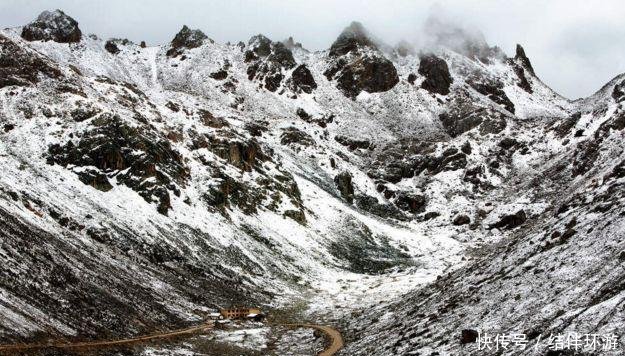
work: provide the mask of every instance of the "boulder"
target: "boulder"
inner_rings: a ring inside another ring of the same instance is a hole
[[[460,343],[463,344],[475,343],[478,339],[479,335],[478,331],[471,329],[463,329],[461,332]]]
[[[78,26],[78,22],[60,10],[53,11],[45,11],[40,14],[36,20],[23,27],[21,37],[28,41],[52,41],[62,43],[71,43],[80,42],[82,37],[82,33]]]
[[[451,77],[447,63],[443,59],[431,54],[421,57],[419,66],[418,73],[426,77],[421,86],[422,88],[432,93],[444,95],[450,94],[449,88],[453,81],[452,77]]]
[[[471,221],[470,217],[468,215],[464,214],[459,214],[454,217],[452,221],[452,224],[458,226],[469,224]]]
[[[113,40],[108,40],[105,44],[104,48],[105,48],[106,51],[112,54],[118,54],[120,51],[119,47],[117,45]]]

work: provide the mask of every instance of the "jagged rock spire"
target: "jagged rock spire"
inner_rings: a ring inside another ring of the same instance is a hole
[[[80,42],[82,37],[82,33],[78,26],[78,22],[69,16],[62,11],[58,9],[54,11],[45,11],[40,14],[36,20],[23,27],[21,37],[28,41],[53,41],[61,43],[67,43]]]
[[[531,63],[529,59],[526,55],[523,47],[519,44],[517,44],[516,47],[516,52],[515,59],[521,62],[521,63],[525,68],[527,70],[533,75],[535,75],[535,73]]]

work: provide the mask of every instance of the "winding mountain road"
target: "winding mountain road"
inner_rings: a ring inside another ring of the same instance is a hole
[[[110,347],[119,346],[142,343],[149,341],[165,339],[186,335],[194,334],[212,329],[214,325],[208,324],[202,324],[193,327],[157,333],[130,338],[115,340],[78,342],[70,343],[66,342],[48,343],[0,345],[0,355],[6,355],[19,352],[34,351],[49,348],[78,350],[83,349],[102,349]]]
[[[342,337],[339,331],[329,326],[320,325],[312,324],[284,324],[284,326],[291,327],[311,328],[316,329],[321,331],[325,334],[327,338],[330,343],[328,347],[324,350],[317,355],[319,356],[332,356],[336,354],[339,350],[343,348],[344,344]]]
[[[0,345],[0,355],[9,355],[31,351],[46,349],[84,350],[93,349],[103,349],[111,347],[128,345],[144,343],[149,341],[160,340],[199,333],[214,329],[212,324],[202,324],[197,326],[181,329],[157,333],[130,338],[104,341],[66,342],[36,343],[30,344],[20,344]],[[322,331],[326,336],[331,345],[317,355],[321,356],[332,356],[342,348],[344,344],[341,334],[335,329],[329,326],[310,324],[284,324],[284,326],[291,327],[313,328]]]

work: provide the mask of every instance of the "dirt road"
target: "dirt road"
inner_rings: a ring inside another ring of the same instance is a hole
[[[131,338],[115,340],[101,341],[73,342],[75,343],[64,342],[0,345],[0,355],[9,355],[31,351],[46,349],[82,350],[97,349],[103,349],[111,347],[128,345],[144,343],[149,341],[160,340],[204,332],[213,328],[213,324],[203,324],[201,325],[188,328],[157,333]],[[334,356],[344,345],[342,337],[339,331],[329,326],[310,324],[284,324],[284,326],[291,327],[312,328],[322,331],[326,336],[330,343],[328,347],[317,355],[321,356]]]
[[[59,342],[55,343],[0,345],[0,355],[8,355],[20,352],[39,350],[49,348],[78,350],[85,349],[101,349],[110,347],[128,345],[142,343],[149,341],[173,338],[179,336],[193,334],[209,330],[213,328],[213,324],[204,324],[188,328],[156,333],[132,338],[104,341],[95,341],[68,343]]]
[[[344,345],[342,337],[339,331],[329,326],[318,325],[312,324],[285,324],[285,326],[294,327],[311,328],[316,329],[322,331],[330,342],[330,345],[324,350],[317,355],[319,356],[332,356],[340,350]]]

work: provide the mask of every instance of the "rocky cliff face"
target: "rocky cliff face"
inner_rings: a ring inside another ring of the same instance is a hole
[[[622,185],[623,78],[619,76],[590,98],[570,103],[541,82],[521,48],[512,59],[472,35],[443,32],[427,53],[415,53],[404,44],[394,49],[378,42],[358,23],[351,24],[326,51],[310,53],[292,41],[276,42],[260,34],[236,45],[213,43],[203,32],[183,27],[170,44],[154,47],[81,35],[74,20],[57,11],[43,14],[30,26],[0,31],[0,213],[2,217],[2,292],[10,318],[0,319],[0,338],[8,342],[62,337],[92,338],[106,331],[121,336],[196,323],[208,309],[240,302],[278,309],[315,291],[324,301],[312,300],[306,317],[340,322],[350,342],[346,354],[475,353],[474,344],[460,344],[461,330],[550,332],[578,326],[609,331],[617,322],[621,295],[620,280]],[[572,282],[575,274],[585,277],[582,283]],[[103,319],[101,309],[113,316]]]

